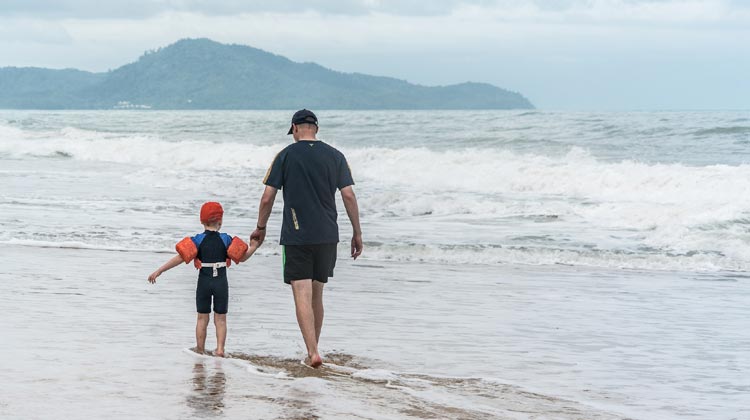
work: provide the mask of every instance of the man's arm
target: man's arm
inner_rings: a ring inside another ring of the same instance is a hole
[[[351,243],[351,257],[356,260],[357,257],[360,256],[363,250],[363,243],[359,217],[358,205],[354,191],[351,185],[341,189],[341,195],[349,218],[353,229],[353,233]]]
[[[256,238],[261,244],[264,240],[266,233],[266,228],[273,206],[277,192],[276,188],[267,185],[266,187],[260,201],[257,225],[255,230],[250,236],[251,241]]]

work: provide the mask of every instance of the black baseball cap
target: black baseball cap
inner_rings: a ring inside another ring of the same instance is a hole
[[[311,110],[303,109],[298,111],[293,115],[291,123],[292,125],[297,124],[313,124],[318,126],[318,120],[315,114]],[[289,135],[293,134],[293,126],[291,126],[287,134]]]

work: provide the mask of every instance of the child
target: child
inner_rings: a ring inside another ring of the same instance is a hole
[[[236,263],[244,262],[253,255],[259,245],[259,240],[251,240],[250,247],[237,237],[233,238],[224,233],[219,233],[222,224],[223,210],[218,202],[205,202],[201,208],[200,219],[206,231],[190,238],[186,237],[176,245],[177,255],[173,257],[149,276],[148,281],[153,284],[158,276],[183,262],[188,263],[192,260],[199,273],[196,294],[197,319],[196,332],[197,345],[194,350],[198,353],[204,353],[207,330],[213,297],[214,320],[217,338],[216,356],[224,357],[227,328],[226,323],[226,316],[228,309],[229,288],[226,273],[226,267],[230,266],[232,260]]]

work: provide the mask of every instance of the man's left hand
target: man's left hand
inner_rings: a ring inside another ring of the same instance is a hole
[[[265,238],[266,233],[266,229],[256,229],[250,236],[250,241],[256,240],[259,242],[258,246],[262,245],[263,242]]]

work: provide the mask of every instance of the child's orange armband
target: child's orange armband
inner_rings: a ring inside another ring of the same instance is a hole
[[[198,253],[198,250],[193,241],[190,237],[186,237],[176,244],[175,248],[177,252],[186,264],[196,258]]]
[[[238,237],[234,236],[231,243],[227,250],[227,255],[234,263],[238,264],[249,248],[247,244]]]

